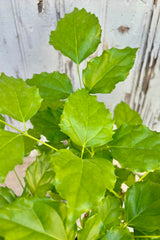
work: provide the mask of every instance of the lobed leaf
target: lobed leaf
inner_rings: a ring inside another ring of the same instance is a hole
[[[146,232],[152,232],[158,230],[160,230],[160,185],[149,181],[145,181],[147,182],[138,182],[135,184],[127,191],[125,205],[125,212],[126,224],[129,226],[134,228],[139,231]]]
[[[142,172],[160,168],[160,133],[149,130],[148,128],[142,125],[138,126],[133,126],[123,125],[117,130],[113,137],[113,142],[109,143],[112,154],[115,159],[120,163],[122,167],[132,169],[130,170],[141,172]]]
[[[49,163],[50,157],[50,156],[46,154],[42,154],[42,155],[37,157],[36,161],[34,162],[27,168],[26,173],[25,179],[26,185],[30,191],[33,196],[42,197],[46,196],[47,192],[52,189],[54,180],[54,176],[55,174],[53,170],[53,168],[50,162]]]
[[[49,43],[57,50],[60,50],[62,54],[63,54],[68,57],[76,63],[79,64],[96,50],[98,45],[100,42],[101,32],[101,28],[98,21],[97,17],[93,14],[89,13],[84,9],[78,10],[80,9],[75,8],[74,11],[68,14],[65,14],[65,17],[60,19],[61,20],[57,23],[57,27],[56,30],[51,32]]]
[[[26,122],[28,120],[37,112],[41,105],[42,100],[39,94],[39,90],[35,87],[31,87],[26,84],[22,79],[17,79],[13,77],[9,77],[2,73],[0,77],[0,97],[1,101],[0,102],[0,111],[1,113],[9,116],[17,120],[22,122]]]
[[[118,128],[122,125],[124,124],[133,125],[140,125],[142,124],[142,120],[139,114],[135,111],[131,109],[129,105],[124,102],[121,102],[121,103],[117,105],[114,111],[114,117],[115,123]]]
[[[112,48],[103,52],[103,54],[99,57],[94,58],[89,61],[85,70],[83,70],[83,82],[86,89],[91,93],[109,93],[114,89],[116,84],[120,82],[125,80],[129,73],[129,72],[133,66],[136,53],[137,49],[129,48],[131,47],[127,47],[123,49],[120,49]]]
[[[8,172],[14,169],[14,167],[18,164],[22,164],[23,160],[24,152],[24,146],[23,137],[22,135],[7,131],[0,129],[0,182],[3,182]]]
[[[97,101],[96,96],[92,96],[87,93],[85,89],[81,89],[83,90],[78,90],[73,94],[66,100],[63,112],[61,117],[61,121],[60,126],[62,131],[69,136],[74,143],[82,147],[98,147],[107,143],[112,139],[113,131],[113,123],[110,112],[106,109],[104,104]]]
[[[57,203],[47,199],[41,199],[33,198],[27,199],[21,198],[8,206],[1,209],[0,214],[0,232],[1,236],[5,237],[5,240],[29,240],[27,239],[33,240],[37,239],[46,240],[67,240],[67,239],[63,222],[63,219],[60,213],[59,209],[62,208],[63,203]]]
[[[43,72],[39,74],[34,74],[32,78],[33,79],[28,79],[27,78],[26,83],[31,86],[35,86],[39,89],[41,97],[50,101],[56,101],[60,99],[64,99],[68,97],[71,93],[73,93],[72,85],[70,80],[66,74],[62,74],[57,71],[52,73]]]
[[[109,189],[113,189],[116,179],[114,173],[114,168],[111,162],[105,159],[82,159],[78,157],[68,150],[61,150],[52,155],[51,161],[54,165],[54,169],[56,173],[55,180],[55,185],[57,190],[63,198],[67,200],[69,208],[69,220],[72,225],[78,217],[79,218],[81,214],[97,206],[104,196],[106,188]]]

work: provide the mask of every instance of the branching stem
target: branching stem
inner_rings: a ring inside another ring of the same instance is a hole
[[[4,121],[0,119],[0,123],[1,122],[6,125],[21,133],[23,135],[40,143],[54,150],[54,151],[58,151],[59,150],[50,145],[32,136],[27,133],[22,131],[15,127]]]
[[[15,169],[14,168],[14,172],[23,190],[24,190],[24,187],[17,173]]]

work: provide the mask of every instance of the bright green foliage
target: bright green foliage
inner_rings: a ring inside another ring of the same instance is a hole
[[[44,240],[67,240],[63,220],[59,212],[60,205],[63,203],[58,204],[47,199],[38,199],[34,198],[28,199],[23,199],[23,198],[14,202],[8,206],[1,209],[0,214],[0,234],[5,237],[5,240],[29,240],[27,239],[33,240],[37,239]]]
[[[103,52],[103,54],[99,57],[92,59],[88,62],[87,67],[83,72],[83,81],[84,85],[89,92],[92,93],[109,93],[114,89],[116,84],[121,81],[124,81],[128,75],[130,70],[133,66],[136,53],[137,49],[133,49],[128,47],[123,49],[119,49],[113,48]]]
[[[103,223],[105,227],[105,229],[109,229],[113,227],[114,226],[118,226],[120,223],[121,209],[121,205],[120,200],[116,198],[111,196],[106,196],[108,197],[104,198],[98,207],[98,211],[100,218]]]
[[[53,188],[54,178],[54,173],[53,168],[50,162],[49,163],[50,157],[50,155],[44,154],[38,157],[37,158],[35,162],[34,162],[27,168],[26,175],[25,179],[26,185],[33,196],[42,197],[46,196],[47,192]]]
[[[123,49],[113,48],[103,52],[101,56],[90,60],[82,73],[84,88],[73,91],[71,81],[66,74],[57,72],[34,74],[32,79],[28,79],[26,84],[23,80],[5,76],[4,72],[0,77],[0,182],[4,181],[7,174],[23,161],[23,156],[28,156],[32,150],[36,149],[39,155],[35,161],[27,168],[22,195],[17,197],[12,190],[5,187],[0,187],[0,240],[123,240],[160,239],[160,133],[152,131],[142,125],[142,121],[139,115],[129,107],[126,103],[122,102],[115,108],[113,121],[109,110],[91,93],[110,93],[120,81],[124,81],[133,65],[137,49],[127,47]],[[77,64],[78,78],[82,86],[81,75],[79,71],[79,64],[96,50],[100,42],[101,30],[98,20],[94,14],[87,13],[85,9],[78,10],[76,7],[73,12],[68,14],[58,22],[56,30],[51,32],[49,43]],[[23,123],[25,132],[6,122],[1,114],[7,115]],[[19,134],[4,130],[4,123],[18,132]],[[28,130],[25,123],[29,119],[34,127]],[[113,131],[114,122],[118,129]],[[142,174],[138,172],[151,171]],[[123,187],[126,183],[128,190]],[[113,159],[118,160],[117,164]]]
[[[14,192],[10,189],[6,187],[0,187],[0,208],[5,206],[13,202],[17,197]]]
[[[56,173],[55,180],[55,185],[57,190],[63,198],[67,200],[69,208],[69,220],[72,222],[78,218],[82,213],[91,209],[97,206],[104,196],[106,187],[108,189],[113,189],[116,179],[114,173],[114,168],[111,162],[105,159],[82,159],[78,157],[68,150],[62,150],[55,153],[52,157],[52,161],[54,165],[54,169]]]
[[[62,106],[58,101],[56,106],[50,103],[46,102],[45,101],[40,110],[39,110],[35,116],[31,119],[31,123],[32,123],[34,127],[34,131],[38,133],[36,134],[43,134],[47,139],[48,140],[53,143],[56,143],[61,141],[67,139],[67,137],[64,133],[60,132],[59,124],[60,120],[60,117],[62,113]]]
[[[120,228],[115,228],[111,230],[107,231],[107,233],[104,238],[100,239],[101,240],[132,240],[134,239],[132,235],[131,234],[128,229],[124,229],[119,227]]]
[[[140,125],[142,124],[142,120],[139,114],[135,111],[130,108],[125,102],[121,102],[121,103],[117,105],[114,111],[114,117],[115,123],[118,128],[122,125],[124,124],[133,125]]]
[[[160,230],[160,185],[156,183],[153,183],[149,181],[145,182],[143,182],[137,183],[130,188],[127,192],[125,204],[125,213],[126,221],[128,226],[133,227],[140,231],[148,232],[152,232],[156,230]]]
[[[117,177],[117,179],[114,190],[117,192],[120,191],[120,192],[122,191],[121,187],[122,183],[125,183],[128,187],[132,186],[135,182],[135,174],[131,171],[128,169],[124,168],[120,168],[116,166],[115,169],[115,173]]]
[[[0,129],[4,129],[5,125],[4,124],[0,122]],[[4,121],[5,121],[4,117],[1,115],[0,114],[0,119]]]
[[[55,101],[60,99],[64,99],[68,97],[73,91],[72,86],[70,80],[66,74],[62,74],[58,72],[48,73],[44,72],[40,74],[34,74],[32,79],[28,79],[26,80],[27,84],[31,86],[35,86],[39,88],[40,94],[43,99],[46,99],[51,101]]]
[[[37,112],[40,107],[42,100],[39,94],[39,90],[35,87],[31,87],[26,84],[22,79],[17,79],[13,77],[9,77],[2,73],[0,77],[0,100],[1,98],[0,105],[0,111],[1,113],[9,116],[17,120],[22,122],[26,122],[28,120]]]
[[[97,19],[94,14],[88,13],[87,13],[85,9],[78,10],[76,7],[73,12],[65,15],[66,16],[57,23],[57,28],[56,30],[51,32],[50,39],[49,43],[54,46],[55,50],[60,50],[64,55],[68,57],[76,63],[79,64],[96,50],[98,45],[100,42],[101,32],[101,28]]]
[[[113,133],[112,129],[113,127],[113,123],[110,112],[105,108],[104,104],[97,101],[96,96],[92,96],[87,93],[85,89],[78,90],[73,94],[71,94],[65,104],[63,113],[61,118],[61,122],[60,126],[62,131],[69,136],[74,143],[80,146],[85,147],[90,147],[92,146],[97,147],[105,144],[111,140]]]
[[[87,221],[83,230],[81,231],[79,231],[78,240],[94,240],[99,239],[99,237],[101,232],[104,232],[104,226],[98,214],[96,215],[94,215],[90,217]]]
[[[143,126],[132,126],[124,125],[119,129],[117,130],[113,137],[113,141],[110,143],[110,147],[112,152],[113,157],[120,163],[122,167],[130,168],[131,170],[136,171],[142,172],[147,171],[158,168],[160,167],[160,133],[149,130],[148,128],[142,125]]]
[[[23,137],[22,135],[7,131],[0,129],[0,183],[4,181],[6,176],[9,171],[13,170],[16,165],[18,164],[22,164],[24,153],[24,148]]]

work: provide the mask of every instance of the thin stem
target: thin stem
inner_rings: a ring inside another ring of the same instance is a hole
[[[23,125],[24,123],[25,133],[27,134],[28,133],[27,130],[26,124],[24,120]]]
[[[24,132],[20,130],[6,122],[0,119],[0,123],[1,122],[6,125],[14,129],[19,132],[23,135],[36,141],[54,150],[54,151],[58,151],[59,150],[50,145],[32,136],[27,133]]]
[[[148,172],[146,172],[143,176],[139,178],[138,182],[142,181],[150,172],[149,170]]]
[[[15,169],[14,168],[14,172],[23,190],[24,190],[24,187],[17,173]]]
[[[134,236],[134,238],[152,238],[156,239],[160,238],[160,235],[156,235],[158,236]]]
[[[81,89],[82,87],[82,85],[80,75],[79,64],[77,64],[77,71],[79,79],[80,87]]]
[[[110,189],[109,191],[113,193],[117,198],[122,198],[122,196],[117,193],[112,189],[113,190]]]
[[[81,160],[83,158],[84,150],[85,147],[84,144],[81,152]]]

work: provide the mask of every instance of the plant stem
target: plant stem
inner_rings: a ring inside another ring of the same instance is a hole
[[[23,125],[24,123],[25,133],[27,134],[28,133],[27,130],[26,124],[24,120]]]
[[[81,89],[82,87],[81,78],[80,77],[79,64],[77,64],[77,71],[79,79],[80,87]]]
[[[146,172],[143,176],[138,179],[138,182],[142,181],[150,172],[149,170],[148,172]]]
[[[85,147],[84,144],[81,152],[81,160],[83,158],[84,150]]]
[[[160,235],[156,235],[158,236],[134,236],[134,238],[152,238],[156,239],[160,238]]]
[[[15,169],[14,168],[14,172],[23,190],[24,190],[24,187],[17,173]]]
[[[117,193],[112,189],[113,190],[110,189],[109,191],[113,193],[117,198],[122,198],[122,196]]]
[[[54,150],[54,151],[58,151],[59,150],[50,145],[32,136],[27,133],[20,130],[15,127],[0,119],[0,123],[1,122],[6,125],[21,133],[23,135],[36,141]]]

